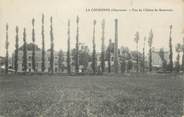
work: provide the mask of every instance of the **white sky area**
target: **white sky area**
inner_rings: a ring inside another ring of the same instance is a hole
[[[79,41],[89,46],[90,50],[92,50],[92,42],[93,24],[93,20],[96,19],[97,20],[96,29],[96,48],[99,52],[101,48],[101,31],[102,33],[101,22],[104,18],[106,22],[105,29],[105,44],[107,47],[110,37],[114,42],[114,19],[117,18],[118,20],[118,31],[119,47],[124,46],[128,47],[132,50],[136,50],[136,45],[134,41],[134,35],[138,30],[140,34],[140,51],[142,51],[143,40],[146,35],[147,38],[151,28],[154,34],[153,41],[153,47],[158,48],[158,49],[162,47],[168,49],[169,31],[169,25],[173,25],[173,31],[172,35],[173,41],[174,46],[177,42],[181,43],[184,36],[183,32],[184,30],[184,1],[180,0],[72,0],[7,0],[0,0],[0,56],[5,56],[5,26],[7,22],[9,25],[9,40],[10,44],[9,48],[10,54],[12,53],[15,48],[15,26],[17,25],[19,28],[19,46],[23,44],[22,38],[23,28],[26,27],[27,37],[27,41],[28,43],[32,42],[32,25],[31,21],[34,16],[35,22],[36,43],[41,49],[41,17],[43,12],[45,15],[45,35],[46,49],[50,49],[50,40],[49,29],[50,21],[49,23],[50,16],[53,16],[53,29],[55,46],[55,50],[59,50],[61,49],[65,51],[67,50],[67,22],[69,18],[71,21],[71,44],[72,48],[75,47],[76,33],[76,18],[77,14],[80,18],[79,27]],[[145,8],[153,9],[157,8],[168,9],[172,9],[172,12],[163,11],[163,12],[100,12],[86,12],[85,9],[87,8],[114,8],[118,9]]]

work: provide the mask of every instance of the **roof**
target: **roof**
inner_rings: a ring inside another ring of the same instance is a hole
[[[153,48],[152,51],[152,52],[157,53],[161,52],[159,51],[161,50],[157,48]],[[167,49],[163,49],[164,53],[169,53],[169,50]]]
[[[27,45],[27,50],[32,50],[33,47],[35,47],[35,50],[41,50],[36,44],[30,43],[28,44]],[[19,46],[19,50],[23,50],[23,44],[20,48]]]

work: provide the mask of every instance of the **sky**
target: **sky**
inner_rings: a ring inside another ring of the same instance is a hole
[[[102,32],[101,23],[104,18],[105,20],[105,45],[107,46],[110,38],[113,42],[115,37],[114,30],[114,21],[117,17],[118,21],[118,47],[124,46],[128,47],[132,50],[136,50],[136,45],[134,40],[135,36],[133,35],[138,31],[140,36],[140,40],[139,51],[142,51],[143,40],[144,38],[148,39],[148,34],[152,28],[154,36],[153,39],[153,47],[158,49],[164,47],[162,48],[168,49],[169,27],[172,23],[173,27],[172,31],[173,45],[177,43],[181,43],[184,36],[184,0],[72,0],[6,0],[0,0],[0,56],[5,56],[5,26],[7,22],[9,26],[9,40],[10,44],[9,46],[10,56],[15,48],[15,26],[19,26],[19,45],[22,45],[23,41],[22,42],[23,29],[25,26],[27,34],[27,41],[29,44],[32,40],[31,34],[32,28],[32,24],[31,22],[32,18],[35,18],[35,23],[36,43],[41,49],[41,17],[43,13],[45,16],[45,33],[46,49],[50,49],[49,20],[51,15],[53,18],[53,29],[55,46],[55,50],[60,50],[67,51],[67,23],[69,19],[71,22],[71,46],[75,48],[76,28],[76,16],[78,15],[80,19],[79,24],[79,41],[86,44],[92,51],[93,20],[95,19],[97,21],[96,28],[96,48],[99,52],[101,48],[101,40]],[[110,11],[112,12],[104,11],[95,11],[86,12],[86,9],[92,9],[95,8],[101,9],[103,8],[110,9],[124,9],[128,11]],[[168,9],[172,11],[156,11],[158,12],[142,11],[143,12],[132,11],[132,9]]]

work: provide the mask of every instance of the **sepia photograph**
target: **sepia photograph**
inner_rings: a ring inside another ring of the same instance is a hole
[[[184,117],[184,0],[0,0],[0,117]]]

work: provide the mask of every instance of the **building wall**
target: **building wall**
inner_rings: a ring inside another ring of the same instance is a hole
[[[37,72],[41,72],[42,60],[42,52],[41,50],[37,50],[36,52],[35,50],[35,58],[36,70]],[[32,65],[32,51],[28,50],[27,53],[27,72],[33,72]],[[23,72],[22,68],[23,58],[23,51],[21,50],[19,50],[18,57],[18,72]],[[48,72],[50,67],[50,53],[48,50],[45,54],[45,72]],[[59,70],[58,60],[59,56],[58,58],[58,53],[55,52],[54,55],[54,72],[58,72]],[[12,56],[13,65],[12,63],[14,69],[14,65],[15,55],[14,53]]]
[[[162,61],[159,55],[159,51],[153,51],[152,54],[152,66],[155,67],[161,67],[162,65]],[[164,57],[168,64],[169,58],[169,52],[164,52]]]
[[[40,50],[36,50],[35,52],[36,66],[36,70],[37,72],[41,72],[42,56],[42,51]],[[152,65],[157,67],[161,67],[162,63],[160,56],[158,51],[153,51],[152,54]],[[32,51],[28,50],[27,53],[27,72],[33,72],[32,65]],[[45,72],[49,72],[50,66],[50,51],[46,51],[45,54],[45,68],[46,66]],[[23,56],[23,51],[21,50],[19,50],[18,59],[18,72],[23,72],[22,68]],[[54,72],[59,72],[59,59],[58,52],[54,52]],[[100,66],[101,64],[101,53],[99,52],[97,52],[97,66]],[[64,54],[64,59],[63,63],[65,68],[67,67],[67,55],[65,51]],[[114,64],[114,55],[115,54],[111,53],[111,66],[115,65]],[[71,71],[74,72],[75,70],[75,65],[72,65],[73,60],[71,55]],[[169,57],[169,52],[165,52],[165,58],[168,63]],[[14,53],[12,56],[12,66],[14,69]],[[135,64],[133,59],[133,68],[131,69],[135,70],[136,66],[136,62]],[[106,60],[105,62],[105,68],[109,67],[108,66],[108,62]],[[91,62],[88,63],[88,68],[92,67],[91,66]],[[121,66],[119,62],[119,70]],[[65,72],[68,70],[66,69],[63,71]],[[120,58],[119,59],[120,61]],[[112,68],[113,70],[113,67]]]

